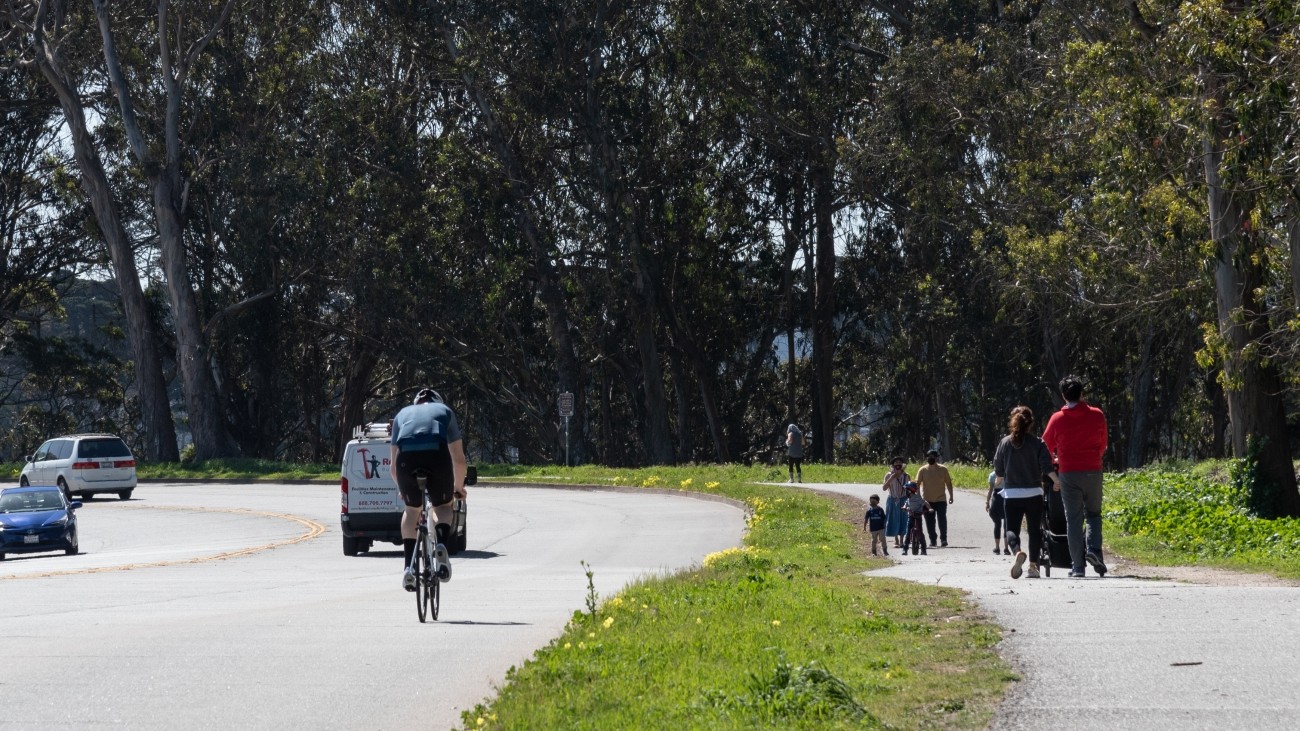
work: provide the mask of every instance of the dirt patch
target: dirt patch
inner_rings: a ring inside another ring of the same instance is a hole
[[[1238,587],[1300,587],[1300,581],[1286,579],[1266,574],[1248,573],[1215,568],[1192,566],[1152,566],[1135,563],[1120,556],[1112,556],[1111,568],[1113,576],[1125,576],[1149,579],[1168,580],[1200,585]]]

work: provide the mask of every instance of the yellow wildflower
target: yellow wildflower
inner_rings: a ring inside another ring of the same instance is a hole
[[[603,627],[608,630],[614,623],[615,619],[611,616],[607,617],[603,623]]]

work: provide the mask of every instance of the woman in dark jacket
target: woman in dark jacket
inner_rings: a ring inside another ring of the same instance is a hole
[[[1017,553],[1010,575],[1015,580],[1021,576],[1025,562],[1029,561],[1028,578],[1039,578],[1038,558],[1042,549],[1042,522],[1044,503],[1042,476],[1052,471],[1051,455],[1042,440],[1030,432],[1035,421],[1032,411],[1028,406],[1018,406],[1011,412],[1008,435],[1000,441],[994,457],[995,484],[1001,485],[1004,500],[1005,526],[1004,532],[1006,546]],[[1022,519],[1027,522],[1029,553],[1021,549],[1020,537]]]

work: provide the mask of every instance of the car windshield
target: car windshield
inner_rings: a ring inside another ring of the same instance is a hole
[[[126,445],[121,439],[115,438],[82,439],[78,449],[78,457],[91,459],[104,458],[129,457],[131,453]]]
[[[64,505],[60,493],[56,490],[11,493],[0,496],[0,513],[11,513],[28,512],[63,509]]]

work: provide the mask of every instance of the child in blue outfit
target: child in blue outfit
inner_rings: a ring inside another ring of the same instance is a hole
[[[869,530],[871,534],[871,551],[873,556],[878,555],[876,545],[879,540],[880,550],[884,555],[888,555],[885,538],[886,518],[886,512],[879,504],[879,495],[870,495],[869,500],[870,506],[867,510],[864,519],[864,530]]]

